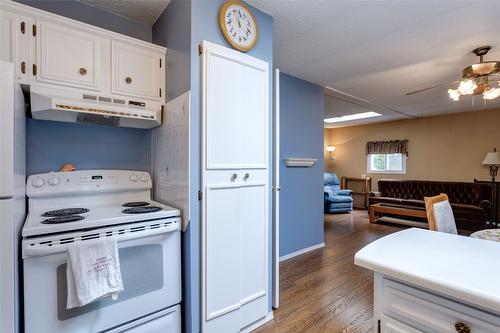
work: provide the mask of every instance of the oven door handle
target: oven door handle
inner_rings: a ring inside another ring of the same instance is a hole
[[[62,244],[58,243],[46,244],[33,244],[28,241],[23,243],[23,259],[30,257],[41,256],[59,253],[66,252],[69,244],[76,242],[81,242],[86,240],[77,239],[72,242]],[[164,234],[179,230],[178,224],[172,224],[174,225],[157,228],[151,228],[139,231],[127,231],[123,234],[114,235],[116,238],[118,243],[120,242],[132,240]],[[104,231],[98,237],[90,238],[87,240],[91,240],[108,237]]]

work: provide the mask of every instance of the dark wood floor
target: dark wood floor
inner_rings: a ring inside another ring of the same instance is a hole
[[[325,215],[325,248],[311,252],[283,262],[280,267],[280,308],[274,311],[274,319],[254,332],[261,333],[318,332],[341,332],[346,333],[361,332],[371,332],[373,311],[373,276],[372,272],[354,265],[353,260],[354,254],[365,245],[385,235],[402,229],[402,227],[369,223],[366,211],[356,211],[350,214]]]

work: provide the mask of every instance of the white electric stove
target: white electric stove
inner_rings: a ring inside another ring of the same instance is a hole
[[[25,332],[93,333],[100,332],[148,332],[157,329],[168,332],[180,332],[181,271],[180,233],[180,214],[179,210],[151,200],[152,180],[147,172],[112,170],[86,170],[88,171],[61,172],[33,175],[28,178],[26,192],[29,199],[28,214],[22,233],[23,239],[22,243],[24,276]],[[116,301],[103,299],[79,308],[66,310],[67,289],[66,278],[67,244],[112,236],[117,238],[124,290]]]

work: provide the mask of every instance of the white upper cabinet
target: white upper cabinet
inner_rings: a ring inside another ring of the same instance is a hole
[[[35,73],[37,81],[71,86],[76,87],[82,87],[93,90],[100,90],[101,82],[101,61],[101,45],[102,39],[96,34],[92,34],[54,24],[39,21],[37,25],[39,30],[36,35],[36,49],[37,69]]]
[[[120,100],[125,105],[139,106],[151,110],[160,110],[165,101],[165,60],[166,48],[96,27],[11,1],[0,0],[0,59],[15,63],[16,72],[19,82],[37,87],[56,95],[63,89],[66,97],[70,93],[72,98],[79,99],[86,95],[94,96],[100,100]]]
[[[146,98],[159,98],[163,95],[160,75],[164,60],[163,54],[156,51],[157,50],[141,47],[142,48],[125,43],[112,41],[112,89],[113,93],[131,96],[140,96]]]

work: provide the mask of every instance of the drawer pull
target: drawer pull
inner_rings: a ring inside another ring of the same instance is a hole
[[[235,172],[231,177],[231,181],[233,182],[237,179],[237,175]]]
[[[246,182],[248,180],[250,176],[249,173],[246,173],[243,178]]]
[[[461,333],[471,333],[471,331],[470,327],[466,324],[462,322],[456,322],[455,324],[455,328],[456,332]]]
[[[130,77],[126,77],[125,80],[126,83],[128,84],[132,83],[132,78]]]
[[[24,75],[26,71],[26,64],[23,60],[23,62],[21,62],[21,71]]]
[[[86,68],[83,68],[83,67],[79,69],[79,73],[83,76],[87,74],[87,72]]]

